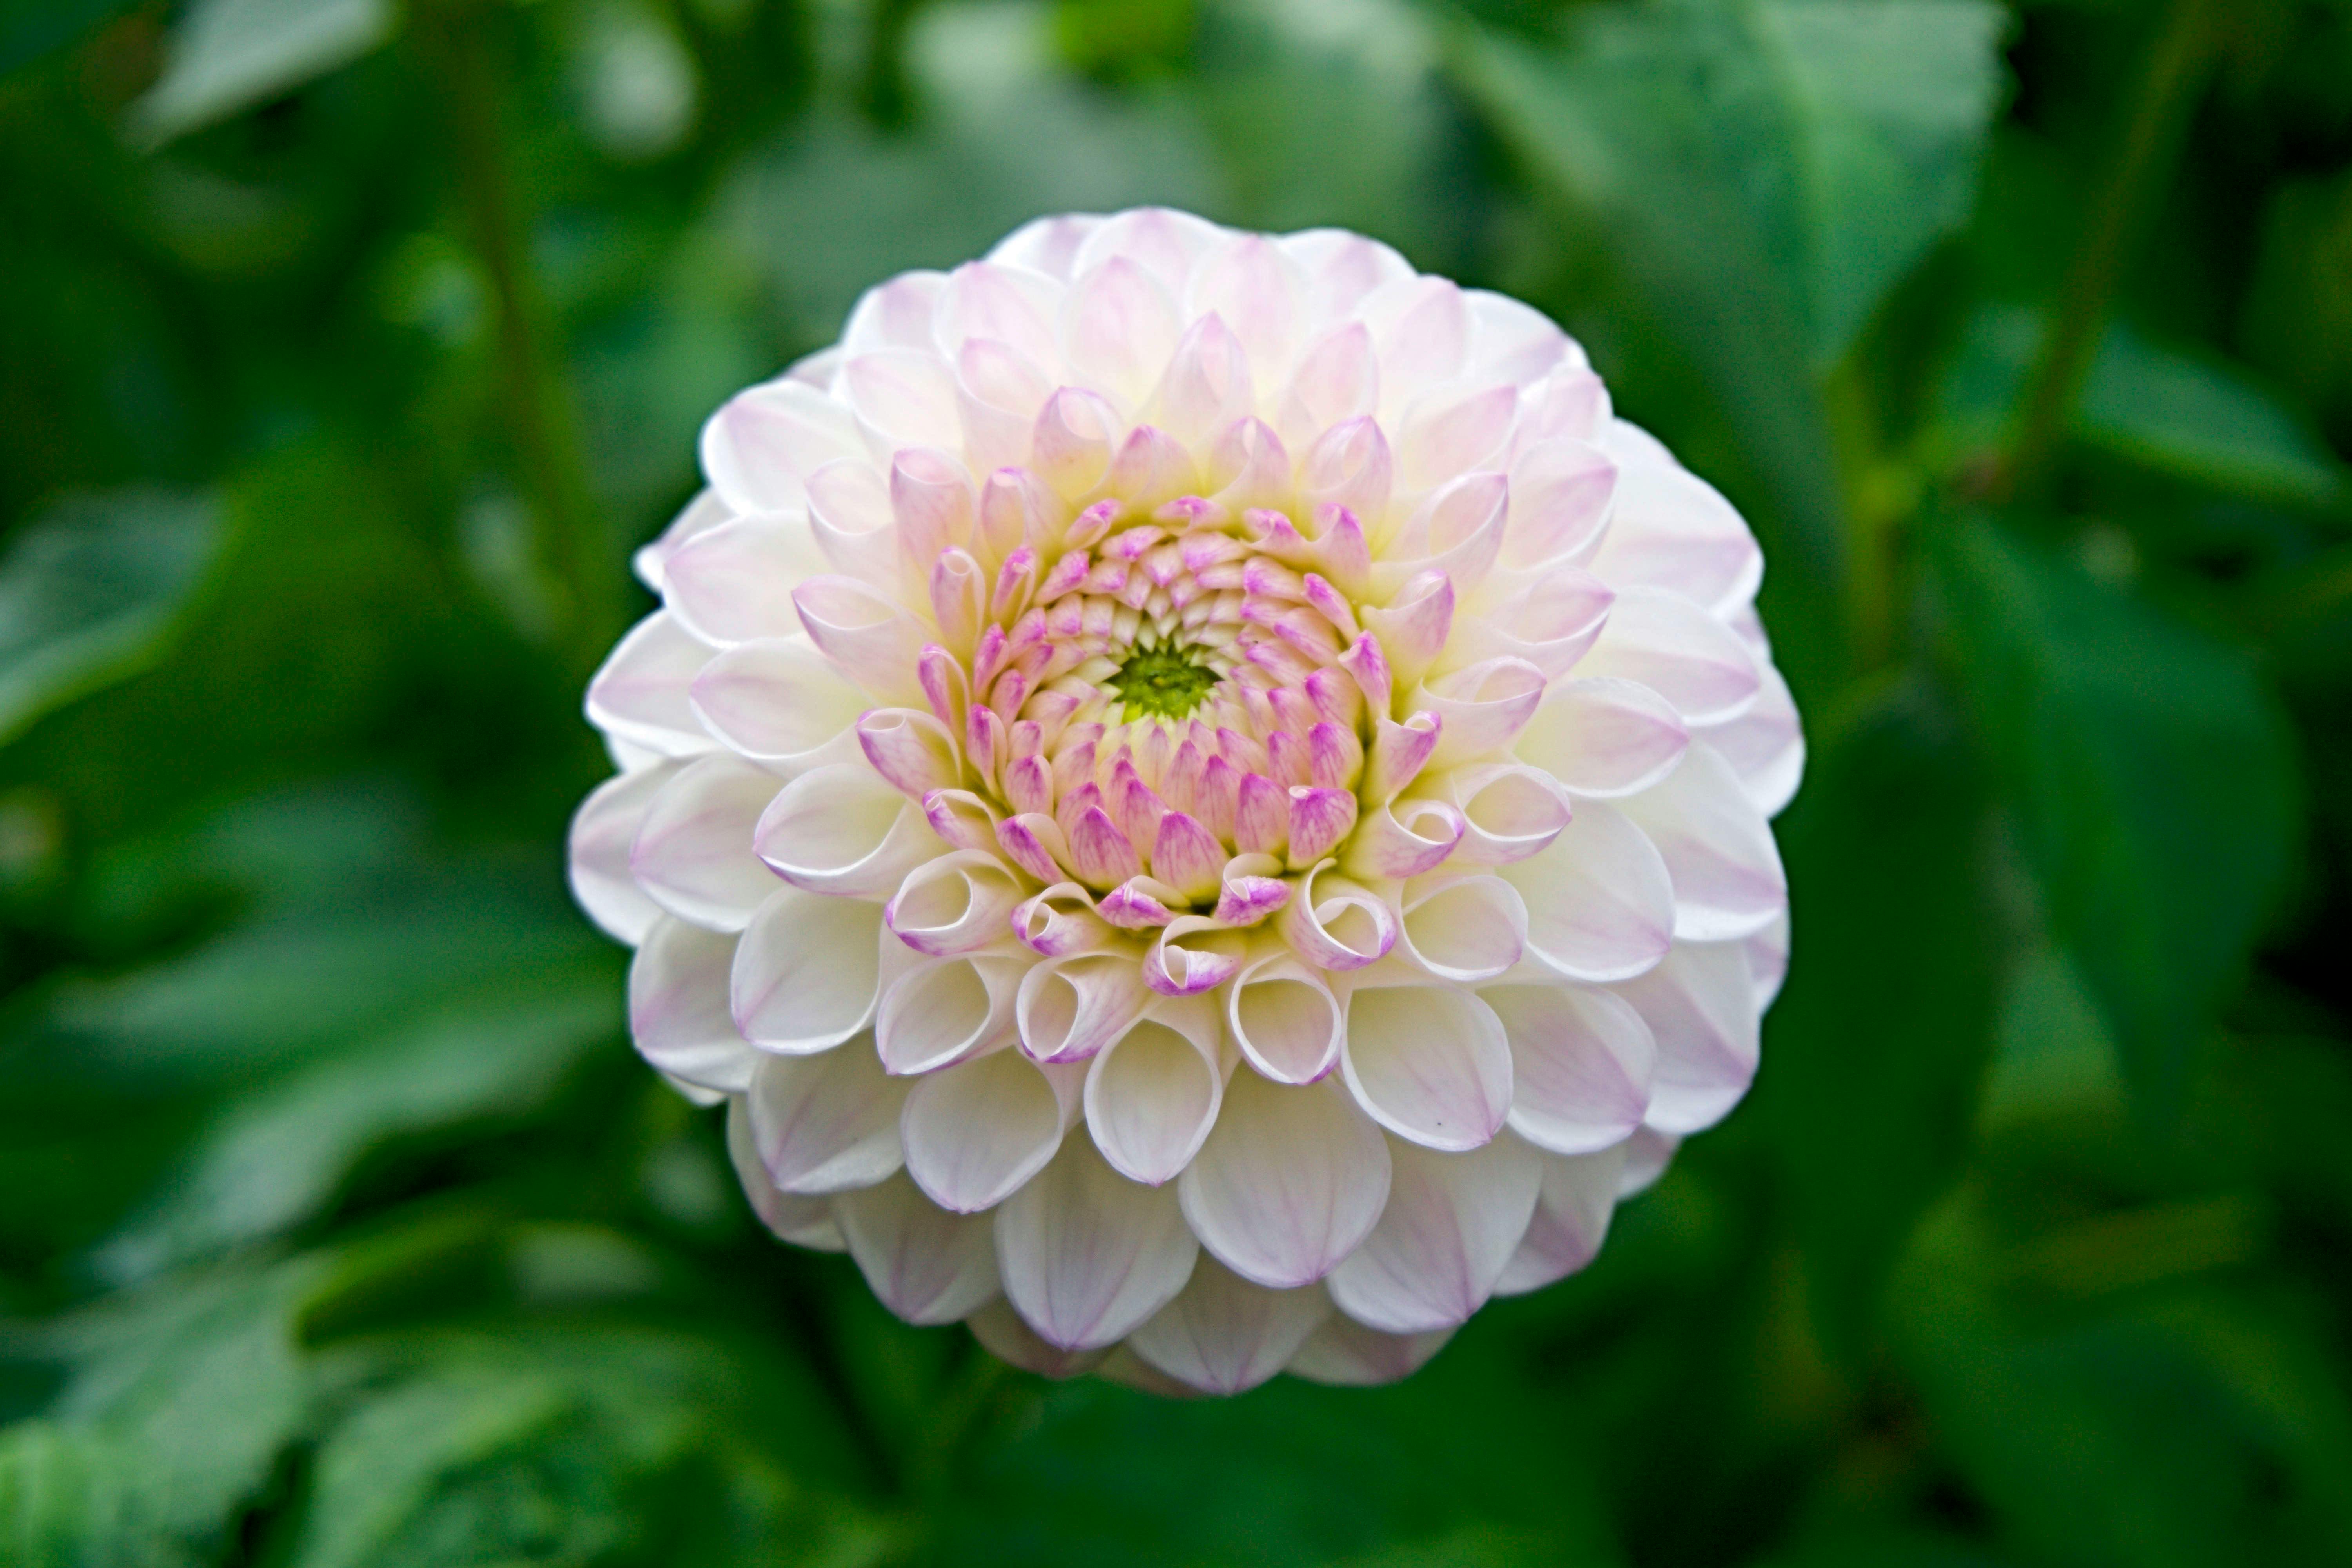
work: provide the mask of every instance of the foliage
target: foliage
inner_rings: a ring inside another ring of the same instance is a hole
[[[2352,1561],[2352,9],[2312,0],[2112,6],[2065,0],[13,0],[0,7],[0,1559],[29,1564],[970,1563],[2174,1565]],[[1238,225],[1364,228],[1430,268],[1534,300],[1584,338],[1619,401],[1743,507],[1770,552],[1764,613],[1811,726],[1810,780],[1783,822],[1797,947],[1753,1099],[1622,1213],[1600,1261],[1559,1288],[1488,1309],[1421,1375],[1369,1394],[1283,1381],[1235,1402],[1187,1404],[1002,1371],[957,1331],[896,1324],[841,1260],[774,1246],[734,1191],[721,1128],[643,1071],[621,1034],[620,960],[567,905],[557,868],[566,813],[604,768],[575,706],[586,668],[643,601],[624,562],[691,494],[697,424],[729,392],[828,339],[858,288],[897,268],[954,262],[1038,211],[1172,200]]]

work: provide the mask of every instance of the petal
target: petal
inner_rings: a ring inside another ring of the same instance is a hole
[[[991,1221],[984,1216],[953,1214],[932,1204],[903,1173],[878,1184],[841,1194],[833,1200],[834,1212],[850,1252],[877,1298],[903,1321],[920,1325],[942,1324],[969,1317],[1000,1291]]]
[[[919,705],[925,701],[917,676],[921,652],[929,637],[924,623],[899,606],[892,598],[858,579],[839,575],[814,575],[792,587],[790,597],[797,626],[842,675],[884,704]]]
[[[787,1194],[775,1188],[759,1155],[745,1097],[736,1095],[728,1101],[726,1141],[730,1161],[749,1201],[763,1224],[782,1241],[819,1250],[835,1252],[845,1250],[845,1243],[834,1218],[832,1205],[826,1197]]]
[[[1683,1140],[1679,1134],[1663,1132],[1646,1125],[1635,1132],[1624,1144],[1624,1163],[1617,1182],[1617,1195],[1620,1201],[1647,1190],[1662,1177]]]
[[[1591,563],[1595,571],[1613,583],[1647,584],[1676,590],[1720,615],[1747,603],[1756,593],[1764,570],[1760,551],[1737,510],[1713,488],[1681,467],[1654,438],[1624,421],[1611,420],[1596,437],[1594,443],[1616,460],[1619,469],[1612,519],[1606,539]]]
[[[1394,1174],[1388,1205],[1363,1244],[1332,1271],[1328,1286],[1339,1309],[1367,1328],[1395,1334],[1427,1332],[1459,1326],[1486,1300],[1529,1226],[1542,1179],[1542,1163],[1536,1152],[1514,1138],[1502,1137],[1471,1152],[1445,1154],[1401,1142],[1391,1143]]]
[[[1071,1352],[1054,1347],[1036,1334],[1007,1300],[1000,1298],[987,1303],[965,1321],[984,1350],[1010,1365],[1050,1378],[1067,1379],[1097,1369],[1106,1357],[1107,1350]]]
[[[714,489],[704,489],[688,503],[656,539],[639,548],[632,557],[632,570],[644,584],[657,595],[664,590],[664,569],[668,557],[690,540],[736,515]]]
[[[1612,993],[1579,985],[1512,985],[1485,988],[1479,994],[1502,1021],[1513,1054],[1514,1085],[1509,1123],[1514,1131],[1540,1149],[1562,1155],[1580,1155],[1620,1143],[1641,1125],[1648,1108],[1656,1047],[1649,1028],[1631,1005]]]
[[[996,1217],[996,1246],[1006,1297],[1044,1340],[1062,1349],[1097,1349],[1122,1338],[1176,1296],[1192,1273],[1200,1246],[1187,1227],[1174,1191],[1136,1184],[1111,1168],[1086,1138],[1072,1138],[1039,1173],[1004,1202]]]
[[[1453,1331],[1397,1336],[1369,1329],[1342,1314],[1334,1314],[1325,1320],[1303,1344],[1286,1370],[1311,1382],[1341,1386],[1368,1386],[1395,1382],[1419,1370],[1451,1339]]]
[[[1124,257],[1112,257],[1077,279],[1066,295],[1062,308],[1061,342],[1070,365],[1080,378],[1135,407],[1149,394],[1169,362],[1181,333],[1181,321],[1165,287],[1146,269]]]
[[[721,647],[764,637],[790,636],[800,629],[791,594],[797,584],[825,571],[826,563],[808,526],[797,517],[741,516],[694,537],[665,563],[665,603],[684,627],[704,641]]]
[[[1003,1202],[1046,1164],[1060,1145],[1077,1099],[1077,1076],[1064,1068],[1051,1075],[1014,1051],[1000,1050],[919,1078],[906,1100],[900,1128],[908,1172],[934,1202],[958,1213],[977,1213]]]
[[[965,953],[1002,942],[1011,929],[1012,911],[1024,900],[1024,887],[993,853],[966,849],[929,860],[909,873],[887,906],[886,918],[892,931],[911,949],[934,956]]]
[[[1799,717],[1785,680],[1769,662],[1759,661],[1762,684],[1756,703],[1737,719],[1697,731],[1697,737],[1722,753],[1733,767],[1751,802],[1767,818],[1777,815],[1793,795],[1803,773],[1806,748]]]
[[[754,1073],[747,1101],[758,1152],[775,1186],[787,1193],[819,1194],[873,1185],[895,1173],[902,1164],[899,1120],[908,1084],[884,1072],[868,1039],[813,1057],[762,1056]]]
[[[765,1050],[796,1055],[829,1049],[873,1023],[880,983],[881,908],[870,902],[834,898],[786,885],[772,894],[752,917],[735,952],[730,979],[730,1014],[742,1035]]]
[[[878,1006],[876,1026],[878,1051],[888,1070],[898,1074],[929,1073],[952,1063],[963,1062],[1011,1041],[1013,1030],[1013,1000],[1023,965],[1005,958],[961,956],[923,961],[887,980]]]
[[[1647,1124],[1662,1131],[1679,1134],[1698,1131],[1720,1120],[1736,1104],[1752,1080],[1759,1058],[1759,1017],[1746,957],[1740,943],[1677,943],[1666,959],[1649,973],[1615,988],[1648,1023],[1657,1046]]]
[[[881,899],[896,890],[913,868],[945,851],[922,810],[894,790],[864,762],[815,767],[783,787],[757,818],[751,840],[759,859],[788,881],[813,892]]]
[[[1203,1245],[1234,1272],[1256,1283],[1278,1289],[1304,1285],[1321,1279],[1370,1233],[1388,1198],[1391,1160],[1388,1142],[1337,1082],[1284,1087],[1243,1072],[1230,1081],[1216,1127],[1177,1184],[1184,1216]]]
[[[1528,911],[1528,954],[1541,964],[1573,980],[1615,980],[1639,973],[1659,962],[1672,943],[1675,915],[1674,888],[1665,863],[1648,837],[1622,813],[1597,801],[1580,802],[1570,824],[1541,853],[1500,868],[1498,874],[1518,889]]]
[[[1544,770],[1512,763],[1470,764],[1423,782],[1420,788],[1454,805],[1464,823],[1463,836],[1451,858],[1456,865],[1505,865],[1541,853],[1571,821],[1571,803],[1558,781]]]
[[[1016,1016],[1022,1050],[1039,1062],[1079,1062],[1092,1057],[1125,1031],[1152,999],[1143,982],[1140,965],[1132,950],[1121,948],[1108,952],[1091,952],[1040,963],[1027,970],[1020,983]]]
[[[1234,1040],[1244,1058],[1257,1072],[1278,1083],[1303,1085],[1321,1079],[1336,1068],[1345,1037],[1344,1010],[1322,975],[1299,961],[1285,948],[1276,948],[1242,969],[1226,997],[1227,1020]]]
[[[1190,214],[1164,207],[1146,207],[1129,210],[1102,220],[1082,244],[1072,265],[1075,276],[1082,276],[1114,257],[1123,257],[1151,275],[1172,294],[1181,290],[1197,257],[1221,240],[1227,231]]]
[[[931,344],[935,303],[947,280],[944,274],[928,269],[903,273],[868,289],[855,302],[842,334],[843,346],[855,353],[883,347],[921,348]]]
[[[1182,1031],[1160,1019],[1143,1018],[1095,1057],[1087,1073],[1083,1098],[1087,1122],[1095,1144],[1114,1169],[1133,1181],[1157,1186],[1176,1177],[1203,1144],[1216,1120],[1223,1089],[1213,1013],[1202,1026]]]
[[[1396,942],[1396,918],[1386,903],[1360,885],[1330,872],[1328,861],[1302,877],[1296,893],[1276,915],[1276,928],[1299,956],[1320,968],[1340,971],[1364,967],[1385,956]]]
[[[1211,1394],[1232,1394],[1257,1385],[1280,1372],[1331,1310],[1328,1293],[1313,1285],[1286,1290],[1269,1289],[1240,1278],[1211,1256],[1199,1258],[1190,1281],[1174,1300],[1129,1337],[1129,1347],[1150,1364],[1191,1386]]]
[[[797,382],[779,379],[740,393],[709,418],[700,434],[700,462],[714,489],[732,510],[740,513],[774,513],[798,506],[803,499],[803,480],[825,462],[857,450],[856,425],[848,410],[824,393]]]
[[[1450,986],[1406,984],[1357,989],[1349,999],[1342,1070],[1348,1087],[1367,1114],[1400,1136],[1433,1149],[1464,1152],[1487,1143],[1505,1122],[1513,1092],[1508,1040],[1492,1009],[1475,995]]]
[[[615,775],[591,794],[574,815],[568,839],[568,878],[574,898],[602,929],[620,942],[635,944],[662,911],[636,884],[629,868],[629,852],[653,799],[678,770],[678,763],[662,763]]]
[[[731,1094],[748,1089],[758,1055],[737,1031],[726,1006],[727,975],[736,944],[735,937],[711,932],[667,916],[656,920],[632,962],[628,980],[629,1026],[638,1051],[656,1068],[694,1085]]]
[[[840,385],[857,419],[869,448],[878,457],[907,447],[961,447],[962,436],[952,369],[938,353],[928,349],[886,348],[852,355],[843,363]]]
[[[1408,713],[1433,712],[1443,725],[1429,766],[1440,769],[1486,757],[1507,747],[1530,721],[1543,701],[1547,682],[1542,671],[1526,659],[1504,656],[1435,679],[1414,689],[1406,700]]]
[[[641,621],[620,642],[589,684],[586,715],[600,729],[665,755],[691,755],[716,748],[688,699],[690,685],[717,651],[690,635],[667,611],[658,611]]]
[[[1676,939],[1699,942],[1731,940],[1755,933],[1781,915],[1788,906],[1787,880],[1768,821],[1748,795],[1729,763],[1708,745],[1693,745],[1681,765],[1661,784],[1622,804],[1626,816],[1640,826],[1662,856],[1674,885]]]
[[[1608,1149],[1572,1156],[1545,1154],[1541,1187],[1531,1222],[1494,1289],[1497,1295],[1516,1295],[1549,1284],[1586,1266],[1600,1250],[1613,1214],[1625,1160],[1625,1146],[1622,1143]]]
[[[1762,686],[1755,658],[1730,627],[1683,595],[1655,588],[1622,586],[1601,634],[1574,671],[1580,677],[1614,677],[1640,683],[1659,693],[1689,724],[1716,723],[1738,717],[1756,701]]]
[[[869,700],[802,636],[750,641],[723,651],[703,667],[690,686],[689,702],[704,728],[732,750],[789,776],[827,763],[855,761],[860,755],[853,726]]]
[[[1512,748],[1514,755],[1550,774],[1565,788],[1581,795],[1604,798],[1632,795],[1653,785],[1676,768],[1688,744],[1688,731],[1670,703],[1648,687],[1625,679],[1580,678],[1556,683]]]
[[[1616,463],[1596,447],[1578,439],[1543,442],[1520,452],[1509,468],[1510,500],[1501,561],[1508,568],[1529,568],[1549,562],[1579,563],[1589,559],[1600,544],[1610,521],[1618,472]]]
[[[1517,889],[1498,877],[1450,875],[1443,872],[1408,883],[1402,894],[1398,954],[1428,974],[1457,984],[1471,984],[1500,975],[1518,963],[1524,950],[1528,922],[1527,909]]]
[[[721,752],[689,763],[664,784],[652,800],[630,851],[630,871],[649,898],[674,915],[716,931],[740,931],[775,888],[775,877],[753,852],[755,827],[781,785],[774,774]]]

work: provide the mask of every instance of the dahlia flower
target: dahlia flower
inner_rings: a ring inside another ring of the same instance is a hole
[[[1612,406],[1578,344],[1525,305],[1416,272],[1387,247],[1337,230],[1261,237],[1162,209],[1039,220],[954,272],[908,272],[864,296],[836,345],[733,397],[702,432],[703,491],[636,563],[663,605],[625,637],[587,694],[620,771],[581,806],[571,837],[573,889],[593,918],[635,951],[627,991],[637,1048],[687,1093],[728,1103],[730,1143],[756,1210],[787,1241],[848,1252],[887,1306],[916,1324],[963,1321],[999,1356],[1033,1370],[1230,1394],[1286,1370],[1332,1383],[1376,1383],[1410,1373],[1489,1298],[1555,1281],[1593,1257],[1619,1197],[1655,1177],[1680,1137],[1721,1119],[1747,1088],[1786,952],[1785,882],[1768,821],[1795,789],[1803,754],[1796,714],[1751,606],[1762,561],[1739,515]]]

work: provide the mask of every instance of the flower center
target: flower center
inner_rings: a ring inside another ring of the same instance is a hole
[[[1196,658],[1193,651],[1168,641],[1138,647],[1104,684],[1120,699],[1129,715],[1181,720],[1192,715],[1219,679],[1217,672]]]

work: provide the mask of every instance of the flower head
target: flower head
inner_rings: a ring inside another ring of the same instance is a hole
[[[787,1240],[849,1251],[885,1302],[914,1322],[963,1321],[1020,1364],[1230,1393],[1286,1368],[1332,1382],[1383,1381],[1413,1369],[1491,1294],[1538,1288],[1591,1258],[1615,1203],[1744,1092],[1786,951],[1785,885],[1767,819],[1793,792],[1803,756],[1796,716],[1751,606],[1762,562],[1737,512],[1612,407],[1577,344],[1528,307],[1418,273],[1379,243],[1328,229],[1274,238],[1143,210],[1038,221],[953,273],[909,272],[865,295],[839,343],[728,402],[703,432],[707,489],[637,563],[665,604],[622,641],[588,695],[622,771],[583,805],[572,833],[573,886],[594,918],[635,947],[630,1021],[642,1054],[689,1092],[730,1099],[730,1138],[754,1205]]]

